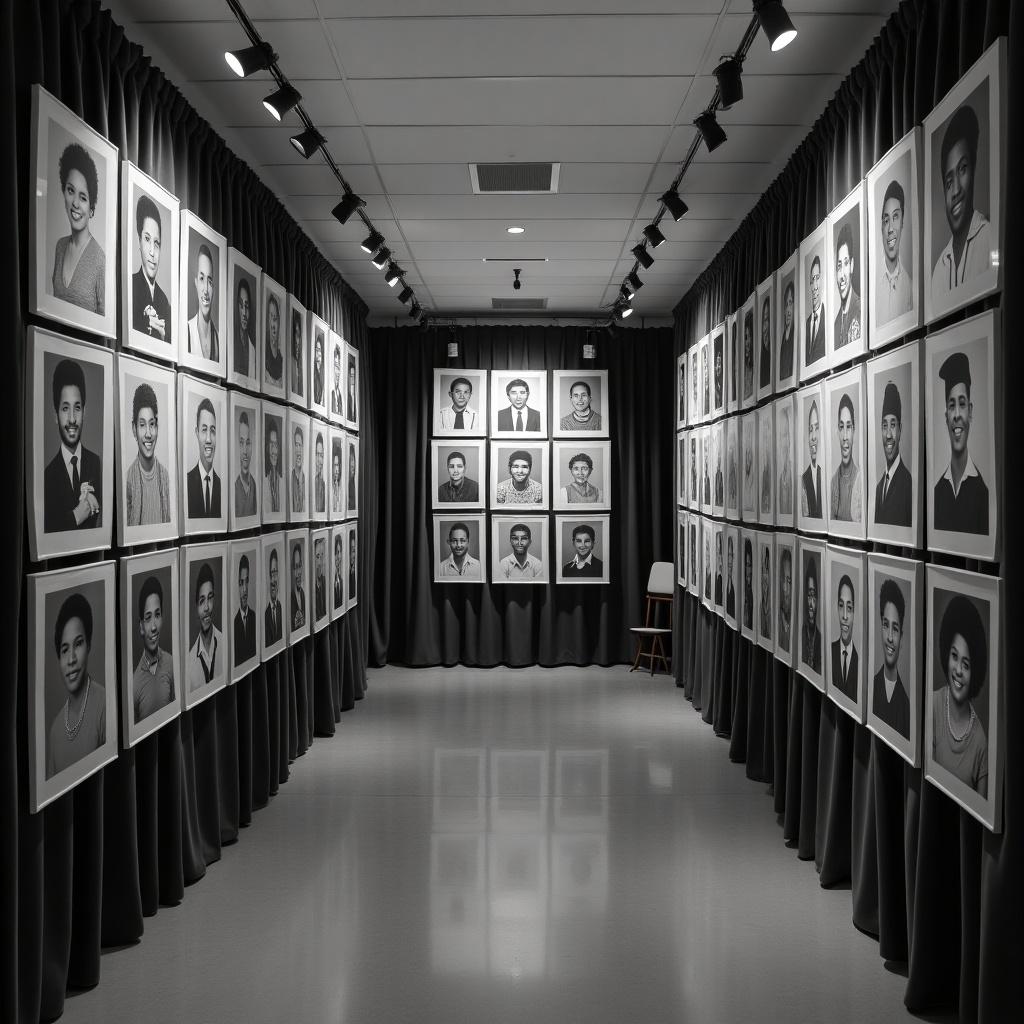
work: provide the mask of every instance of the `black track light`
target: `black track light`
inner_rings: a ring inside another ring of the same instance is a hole
[[[256,72],[268,69],[278,59],[271,46],[266,41],[252,46],[233,51],[225,51],[224,58],[230,69],[239,77],[244,78]]]
[[[419,318],[422,308],[417,300],[413,300],[408,314],[410,318],[415,319]]]
[[[407,284],[398,296],[400,302],[404,304],[408,302],[414,296],[414,292]]]
[[[403,274],[403,272],[397,264],[392,263],[385,276],[385,280],[388,285],[393,288],[397,285]]]
[[[717,81],[722,109],[728,109],[743,99],[742,72],[742,65],[740,60],[733,56],[725,58],[714,70],[714,75]]]
[[[634,293],[628,284],[625,281],[620,287],[620,293],[622,301],[629,302],[633,297]]]
[[[714,151],[727,140],[726,134],[718,122],[713,111],[707,110],[696,118],[694,122],[702,136],[709,153]]]
[[[631,298],[635,296],[636,292],[643,286],[643,281],[635,271],[633,271],[627,276],[626,280],[632,292]]]
[[[522,272],[522,268],[514,268],[514,274],[513,289],[517,291],[522,288],[522,283],[520,279],[520,275]]]
[[[643,244],[637,244],[631,251],[636,259],[644,269],[648,269],[654,264],[655,260],[653,256],[649,253]]]
[[[675,188],[671,188],[660,197],[660,201],[666,208],[674,221],[678,222],[688,211],[688,206],[681,198]]]
[[[620,318],[625,319],[632,315],[633,311],[631,304],[627,302],[621,307],[620,312]]]
[[[356,210],[365,205],[365,201],[353,192],[346,192],[339,203],[332,209],[332,214],[339,223],[343,225],[347,222]]]
[[[361,248],[367,253],[371,255],[375,254],[383,245],[385,240],[383,236],[379,232],[374,229],[366,239],[361,244]]]
[[[430,323],[430,318],[428,312],[423,312],[421,316],[419,321],[419,325],[421,329],[425,330],[429,327]]]
[[[761,27],[769,41],[772,51],[777,52],[785,47],[796,38],[797,32],[782,3],[777,0],[754,0],[754,11],[759,20]]]
[[[652,223],[643,228],[643,234],[652,248],[656,248],[662,244],[666,239],[656,224]]]
[[[264,105],[267,110],[276,120],[281,121],[285,115],[301,102],[302,96],[290,83],[285,82],[280,88],[263,100]]]
[[[303,158],[308,160],[326,141],[323,135],[313,126],[289,138],[291,143]]]
[[[389,261],[391,256],[391,252],[389,248],[384,246],[372,257],[371,262],[377,269],[382,270],[386,266]]]

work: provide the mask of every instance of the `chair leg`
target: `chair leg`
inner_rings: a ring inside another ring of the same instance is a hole
[[[638,669],[643,650],[643,638],[639,636],[636,637],[637,645],[634,661],[629,671],[632,672]]]

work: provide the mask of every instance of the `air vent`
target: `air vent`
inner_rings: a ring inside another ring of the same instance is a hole
[[[547,308],[547,298],[506,298],[492,297],[492,308],[498,310],[538,310]]]
[[[557,192],[560,164],[556,163],[482,163],[469,165],[473,193],[478,194],[548,194]]]

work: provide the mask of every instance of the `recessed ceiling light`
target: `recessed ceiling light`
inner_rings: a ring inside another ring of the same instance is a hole
[[[525,228],[522,226],[514,225],[507,228],[507,233],[515,235],[521,234],[525,232]]]

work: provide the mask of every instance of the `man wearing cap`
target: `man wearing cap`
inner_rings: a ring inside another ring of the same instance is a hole
[[[900,393],[892,380],[885,384],[880,429],[882,448],[885,459],[885,471],[876,485],[875,498],[875,520],[876,524],[910,527],[912,519],[912,476],[900,456],[902,408]]]
[[[902,263],[900,250],[904,221],[905,198],[904,189],[898,180],[894,179],[887,186],[883,199],[880,229],[883,254],[876,277],[877,322],[882,325],[910,311],[913,303],[913,285],[911,275]]]
[[[938,371],[945,388],[945,418],[951,449],[950,463],[934,487],[934,529],[985,535],[989,529],[989,491],[967,449],[973,412],[969,358],[962,352],[954,352],[946,358]]]
[[[498,431],[541,433],[540,412],[528,406],[530,391],[529,385],[524,379],[516,378],[507,383],[505,390],[510,402],[510,407],[499,410],[497,427]]]

